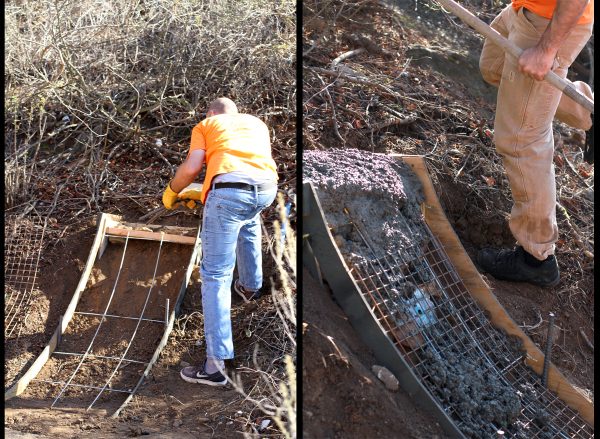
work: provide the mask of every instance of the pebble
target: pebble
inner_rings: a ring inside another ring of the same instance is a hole
[[[176,428],[181,426],[182,424],[183,426],[183,421],[179,419],[176,419],[173,423],[173,427],[177,427]]]
[[[397,391],[399,387],[399,383],[396,377],[386,368],[382,366],[374,365],[373,364],[372,369],[373,373],[383,382],[388,390],[393,391]]]

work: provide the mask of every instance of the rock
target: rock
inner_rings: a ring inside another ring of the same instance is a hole
[[[346,241],[342,236],[338,235],[334,235],[334,240],[338,248],[343,248],[345,245],[345,241]]]
[[[177,427],[176,428],[181,426],[182,424],[183,426],[183,421],[180,419],[176,419],[173,423],[173,427]]]
[[[397,391],[399,387],[399,383],[395,376],[386,368],[382,366],[374,365],[373,364],[372,369],[373,373],[383,382],[388,390],[393,391]]]

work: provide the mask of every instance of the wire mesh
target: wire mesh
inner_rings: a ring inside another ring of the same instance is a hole
[[[46,226],[46,220],[36,216],[26,217],[13,215],[5,218],[5,278],[5,303],[4,307],[5,337],[7,339],[19,337],[29,314],[31,302],[37,287],[37,281],[38,269]]]
[[[593,438],[593,429],[573,410],[540,383],[540,379],[525,363],[525,353],[518,338],[509,336],[493,327],[483,311],[470,295],[439,242],[428,229],[428,239],[400,252],[376,258],[369,246],[368,239],[351,221],[350,226],[363,243],[364,253],[350,258],[350,271],[372,313],[417,377],[466,436],[476,438],[496,437],[501,430],[506,438]]]
[[[36,381],[45,383],[60,387],[58,394],[54,399],[51,405],[52,408],[56,407],[59,401],[69,395],[69,390],[75,389],[85,389],[85,391],[99,391],[88,406],[87,410],[91,409],[100,399],[105,392],[134,393],[134,388],[128,389],[113,389],[112,381],[120,374],[124,366],[133,363],[144,365],[149,363],[127,358],[128,353],[142,323],[159,323],[165,325],[165,321],[143,318],[156,282],[156,275],[163,246],[163,240],[160,241],[154,268],[153,277],[146,295],[145,301],[138,317],[120,316],[109,314],[108,311],[115,296],[123,268],[130,238],[128,233],[125,240],[119,268],[109,297],[103,313],[78,312],[74,314],[85,316],[90,316],[98,318],[94,333],[84,353],[74,352],[54,352],[58,355],[78,358],[76,367],[70,372],[67,380],[54,379],[50,380],[41,379]],[[107,321],[107,317],[119,320],[134,320],[136,324],[134,330],[125,343],[125,350],[118,356],[107,356],[92,354],[94,345],[103,325]],[[97,376],[98,380],[104,381],[104,385],[93,385],[77,382],[77,377],[85,369],[89,361],[104,360],[109,363],[117,363],[113,366],[108,366],[103,376]]]

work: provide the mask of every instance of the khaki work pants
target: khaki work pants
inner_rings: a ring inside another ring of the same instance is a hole
[[[480,67],[484,80],[498,87],[498,92],[494,131],[494,138],[497,151],[501,155],[510,184],[514,202],[509,223],[512,234],[524,249],[538,259],[542,260],[554,253],[558,232],[556,220],[556,187],[553,160],[554,147],[552,122],[555,117],[575,128],[587,130],[592,126],[591,113],[545,81],[537,81],[519,72],[516,59],[509,55],[491,41],[486,39],[480,59]],[[491,26],[523,50],[536,45],[550,21],[522,8],[517,13],[510,4],[493,20]],[[584,24],[575,27],[559,50],[552,70],[561,77],[566,77],[567,70],[590,38],[593,24]],[[590,87],[582,82],[575,82],[576,89],[593,99]]]

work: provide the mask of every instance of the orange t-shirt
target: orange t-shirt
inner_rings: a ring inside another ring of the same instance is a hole
[[[219,174],[234,172],[242,172],[249,176],[258,175],[262,176],[271,173],[275,182],[278,178],[276,164],[272,158],[269,131],[267,127],[261,120],[254,116],[246,114],[220,114],[205,119],[194,127],[192,132],[190,152],[194,150],[201,149],[206,151],[207,170],[201,195],[202,203],[204,203],[211,188],[212,179]]]
[[[548,19],[552,18],[556,6],[557,0],[512,0],[512,6],[517,11],[522,7],[523,7],[540,16]],[[594,22],[594,0],[590,0],[585,9],[577,24],[588,24]]]

